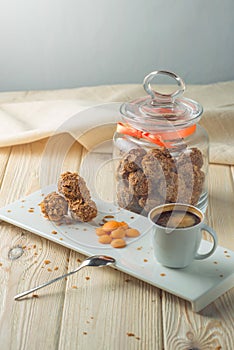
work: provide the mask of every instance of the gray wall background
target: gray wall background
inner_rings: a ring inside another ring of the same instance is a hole
[[[165,69],[175,71],[188,83],[210,83],[229,80],[234,80],[234,0],[229,0],[0,0],[1,7],[0,14],[0,91],[48,89],[55,89],[104,84],[133,83],[141,83],[145,75],[155,69]]]

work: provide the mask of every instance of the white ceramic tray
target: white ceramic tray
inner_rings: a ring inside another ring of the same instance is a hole
[[[40,236],[89,256],[96,254],[103,254],[112,256],[117,260],[116,268],[126,273],[173,294],[191,302],[193,310],[197,312],[203,308],[234,286],[234,252],[219,246],[213,256],[205,260],[199,261],[195,261],[188,267],[184,269],[171,269],[164,267],[158,263],[154,257],[151,242],[151,227],[147,219],[143,217],[125,210],[118,208],[104,201],[96,201],[98,209],[98,216],[92,223],[73,223],[70,225],[64,225],[58,226],[44,218],[40,211],[39,203],[42,201],[44,195],[56,189],[55,186],[51,186],[44,190],[36,192],[3,208],[0,209],[0,219],[34,233]],[[121,221],[125,221],[131,226],[140,230],[141,236],[134,239],[128,239],[126,247],[121,249],[115,249],[110,246],[99,244],[94,230],[106,215],[113,215],[115,220]],[[203,240],[199,251],[204,252],[210,250],[210,243]],[[51,233],[56,230],[57,234]]]

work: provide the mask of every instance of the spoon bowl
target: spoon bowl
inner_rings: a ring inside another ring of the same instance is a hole
[[[83,264],[85,266],[101,267],[115,264],[115,259],[109,256],[101,255],[94,255],[96,256],[92,256],[84,260],[78,268],[79,270]]]
[[[33,288],[29,290],[16,295],[13,299],[18,300],[27,295],[35,291],[53,283],[58,281],[63,278],[67,277],[77,272],[84,267],[90,266],[95,267],[102,267],[111,265],[115,264],[116,260],[113,258],[109,256],[101,255],[97,255],[86,258],[79,266],[79,267],[72,271],[42,284]]]

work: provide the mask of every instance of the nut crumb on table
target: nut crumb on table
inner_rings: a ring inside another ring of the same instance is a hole
[[[133,333],[129,332],[126,334],[130,337],[134,337],[136,335]]]
[[[51,263],[51,261],[50,260],[46,260],[44,261],[45,265],[47,265]]]

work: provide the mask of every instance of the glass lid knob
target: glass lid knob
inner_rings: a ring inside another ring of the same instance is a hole
[[[185,84],[183,80],[176,74],[172,72],[161,70],[157,71],[152,72],[145,77],[143,82],[143,86],[146,92],[151,96],[152,100],[151,104],[154,105],[154,104],[163,103],[171,103],[178,97],[184,93],[185,89]],[[166,75],[171,77],[175,79],[179,88],[175,91],[173,93],[167,94],[161,93],[152,89],[150,82],[156,77],[159,75]]]

